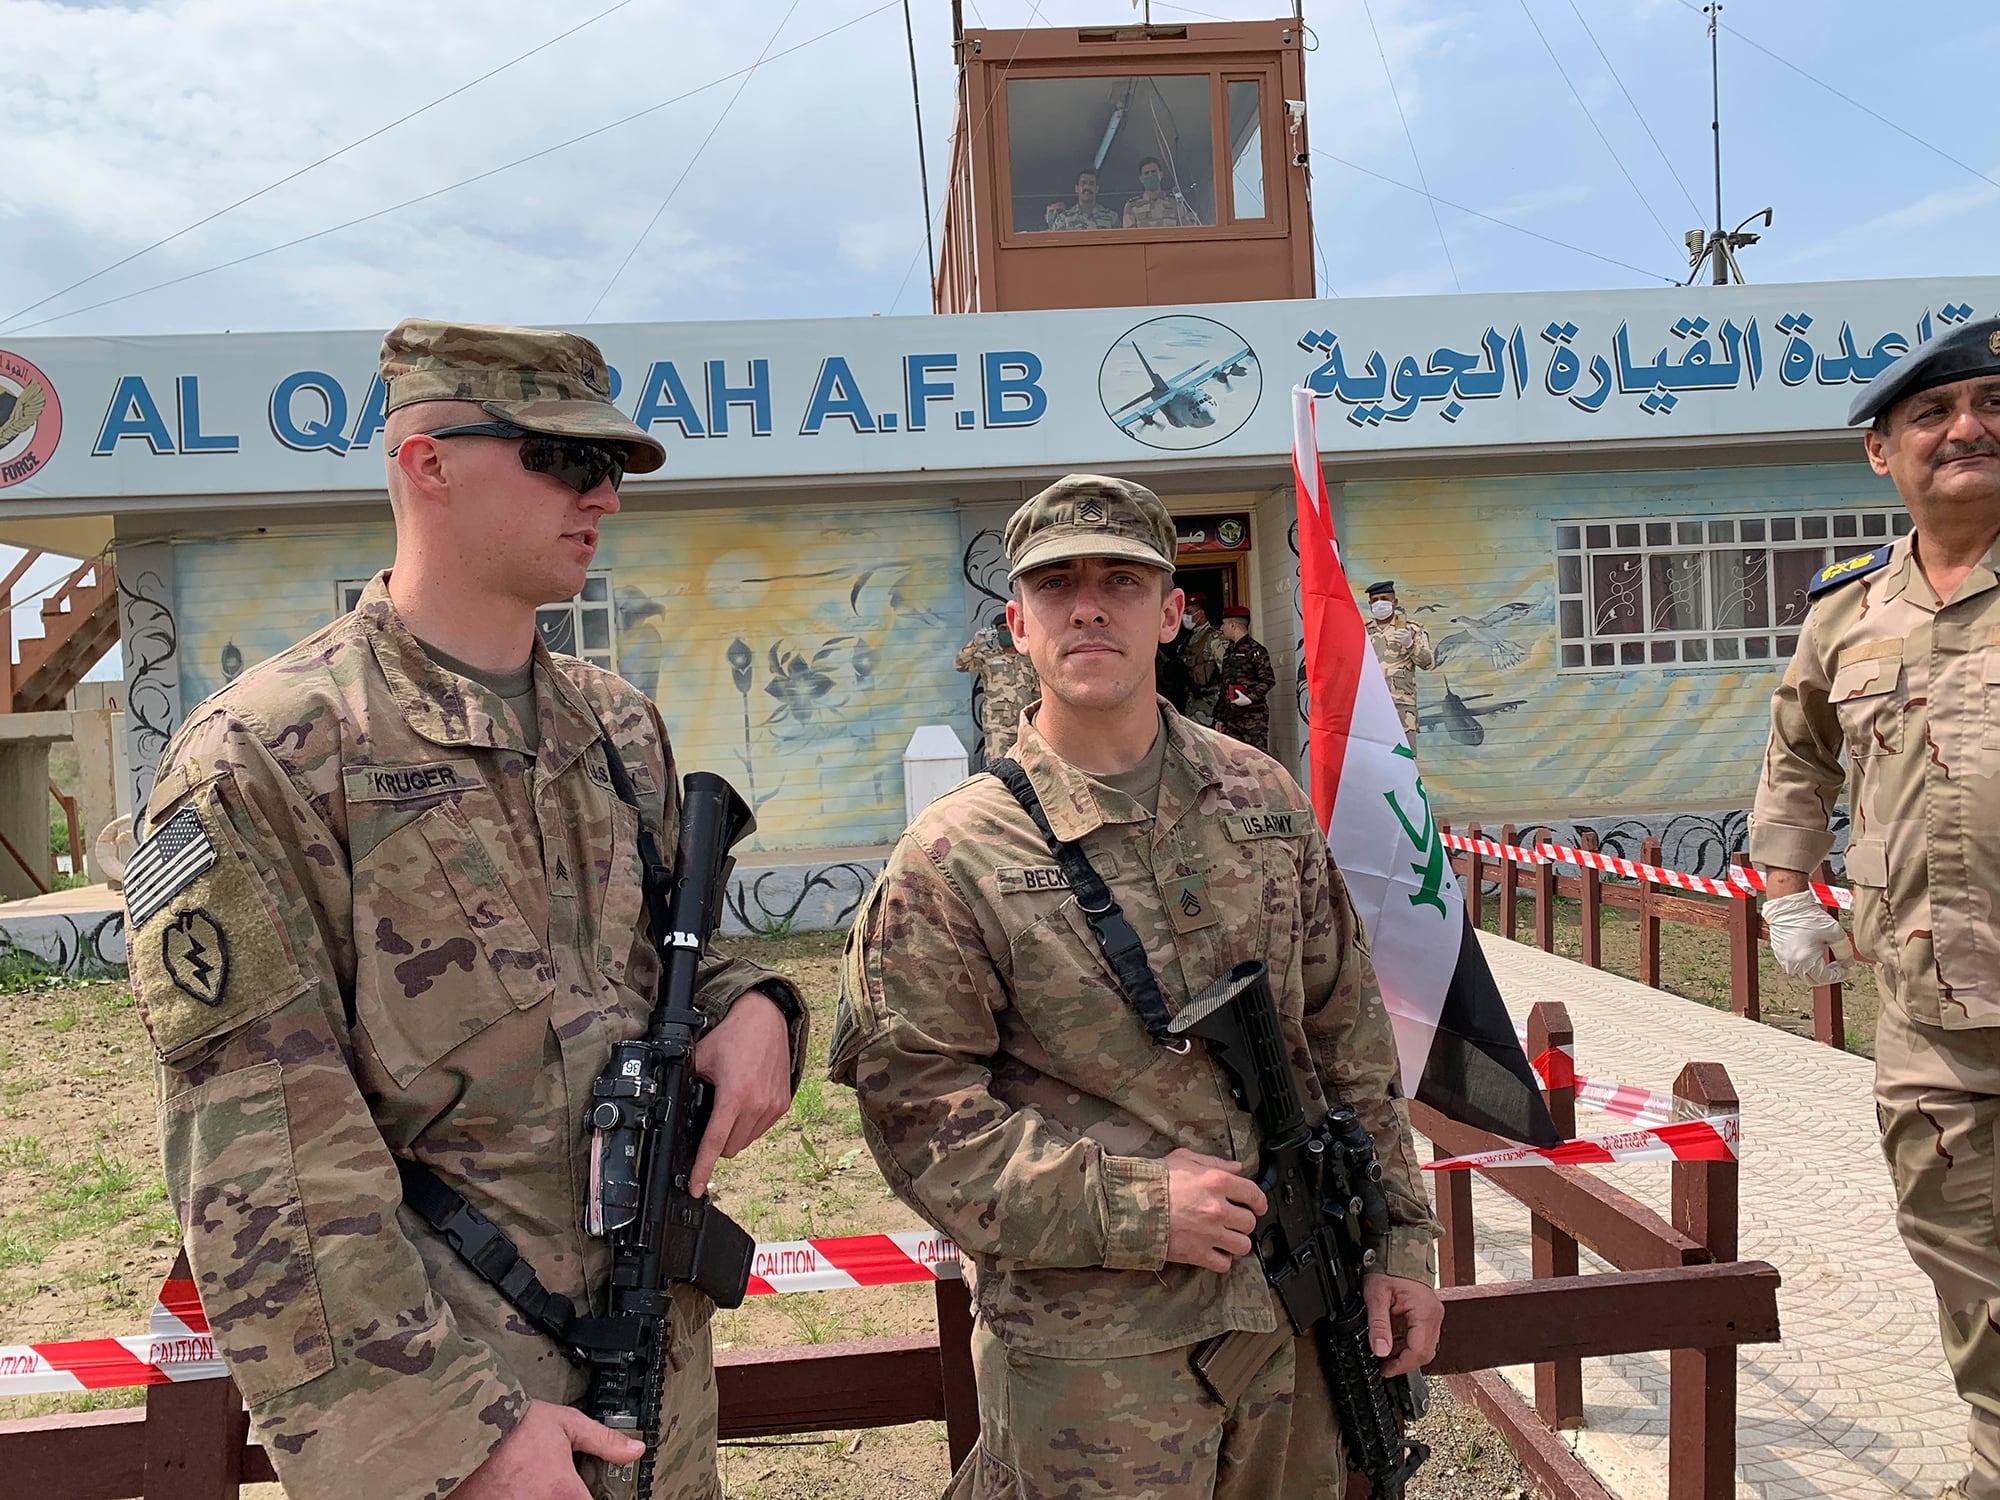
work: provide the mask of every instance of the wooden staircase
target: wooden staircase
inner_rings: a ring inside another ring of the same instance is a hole
[[[0,647],[5,647],[9,674],[7,711],[20,713],[60,710],[79,681],[119,637],[119,612],[115,570],[107,557],[83,562],[63,583],[44,598],[41,605],[43,635],[20,640],[18,661],[11,659],[12,611],[0,611]],[[44,554],[30,550],[0,585],[0,596],[10,599],[14,584]]]

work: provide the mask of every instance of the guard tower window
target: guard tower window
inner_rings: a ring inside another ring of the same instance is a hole
[[[1256,80],[1230,80],[1226,86],[1229,129],[1229,159],[1231,170],[1231,213],[1235,220],[1258,220],[1266,217],[1263,147],[1260,112],[1260,86]]]
[[[1011,225],[1016,233],[1063,229],[1151,230],[1211,226],[1217,222],[1211,74],[1010,79],[1007,84]],[[1096,174],[1095,201],[1083,202],[1077,186],[1084,172]],[[1256,84],[1249,84],[1250,138],[1256,138]],[[1149,190],[1141,181],[1142,166],[1150,174],[1157,163],[1159,185]],[[1256,168],[1258,211],[1250,217],[1262,217],[1261,161]]]

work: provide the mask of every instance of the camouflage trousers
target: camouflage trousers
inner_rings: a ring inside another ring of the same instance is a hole
[[[1392,700],[1406,738],[1413,744],[1419,734],[1419,714],[1414,696],[1406,699],[1392,695]]]
[[[1190,1366],[1191,1347],[1122,1358],[1059,1359],[1011,1351],[981,1324],[972,1335],[981,1424],[980,1444],[954,1477],[944,1500],[1243,1500],[1320,1500],[1345,1494],[1347,1472],[1336,1413],[1311,1340],[1285,1340],[1230,1408],[1223,1407],[1197,1380]]]
[[[1941,1341],[1960,1395],[1970,1406],[1971,1470],[1960,1484],[1966,1500],[2000,1500],[2000,1304],[2000,1147],[2000,1028],[1948,1031],[1913,1020],[1887,984],[1881,984],[1882,1006],[1878,1023],[1875,1090],[1884,1147],[1896,1188],[1899,1230],[1912,1259],[1931,1281],[1937,1294]]]
[[[1241,742],[1268,753],[1269,717],[1267,710],[1238,710],[1231,711],[1218,710],[1214,726],[1219,731]]]

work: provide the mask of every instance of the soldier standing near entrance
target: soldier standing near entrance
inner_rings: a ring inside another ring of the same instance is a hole
[[[1437,662],[1427,631],[1401,614],[1393,581],[1381,581],[1368,585],[1369,617],[1366,628],[1387,683],[1407,740],[1414,746],[1419,730],[1415,676],[1418,670],[1432,670]]]
[[[1022,801],[995,776],[975,776],[920,812],[858,914],[847,948],[830,1074],[856,1089],[866,1138],[892,1189],[976,1263],[980,1444],[947,1493],[986,1500],[1079,1494],[1207,1500],[1297,1500],[1343,1493],[1347,1476],[1332,1400],[1313,1339],[1294,1338],[1247,1237],[1265,1195],[1242,1173],[1258,1127],[1220,1085],[1210,1057],[1158,1041],[1106,964],[1058,856]],[[1398,1087],[1395,1043],[1352,907],[1301,789],[1275,762],[1177,715],[1154,694],[1153,655],[1178,625],[1174,526],[1154,494],[1128,481],[1079,474],[1024,504],[1006,527],[1014,630],[1041,672],[1043,702],[1023,719],[1015,766],[1050,831],[1104,878],[1089,907],[1123,912],[1163,1008],[1174,1012],[1244,958],[1267,962],[1306,1110],[1318,1117],[1338,1091],[1377,1144],[1390,1221],[1364,1285],[1374,1350],[1391,1376],[1430,1358],[1442,1312],[1431,1286],[1434,1231]],[[1192,1363],[1205,1344],[1227,1340],[1236,1376]]]
[[[981,724],[985,759],[989,763],[1011,753],[1022,711],[1039,699],[1040,687],[1031,659],[1017,650],[1004,612],[995,615],[989,625],[979,630],[953,661],[958,673],[976,673],[983,687]]]
[[[1222,630],[1229,643],[1222,663],[1223,686],[1217,708],[1215,727],[1222,732],[1268,753],[1269,719],[1268,696],[1276,681],[1267,649],[1250,634],[1250,610],[1242,605],[1225,608]]]
[[[1892,480],[1915,525],[1909,536],[1826,566],[1809,586],[1810,608],[1783,683],[1772,699],[1772,731],[1752,820],[1751,851],[1769,883],[1765,911],[1774,955],[1788,973],[1819,985],[1844,976],[1844,932],[1809,889],[1807,876],[1830,851],[1829,817],[1842,790],[1841,746],[1849,756],[1847,878],[1854,891],[1853,951],[1874,967],[1881,1002],[1876,1041],[1876,1094],[1884,1148],[1896,1187],[1900,1234],[1937,1292],[1943,1348],[1970,1411],[1971,1471],[1939,1499],[2000,1500],[2000,1208],[1995,1141],[2000,1119],[2000,575],[2000,318],[1944,333],[1891,365],[1855,402],[1849,421],[1873,423],[1863,440],[1872,469]]]
[[[641,1444],[575,1411],[588,1379],[486,1276],[527,1297],[522,1267],[585,1315],[606,1305],[609,1242],[586,1233],[591,1091],[614,1046],[645,1029],[661,970],[645,922],[638,836],[642,818],[667,850],[676,843],[680,786],[658,710],[615,674],[546,650],[534,611],[580,590],[624,471],[658,469],[664,448],[610,404],[608,372],[595,344],[568,333],[409,321],[385,339],[387,486],[397,539],[394,567],[371,581],[353,611],[236,680],[192,713],[162,759],[140,847],[123,873],[134,989],[158,1057],[164,1172],[217,1347],[247,1402],[255,1429],[290,1495],[497,1500],[586,1495],[577,1460],[605,1495],[598,1459],[630,1466]],[[710,954],[696,999],[709,1021],[694,1056],[716,1099],[689,1182],[700,1196],[718,1155],[734,1155],[785,1113],[806,1037],[798,996],[776,974]],[[706,1298],[679,1284],[668,1290],[670,1338],[653,1494],[667,1500],[715,1496],[716,1404]],[[406,1203],[398,1164],[413,1164],[464,1199],[453,1219],[469,1248],[484,1236],[462,1213],[482,1213],[520,1252],[509,1264],[489,1241],[477,1272]]]
[[[1187,598],[1187,616],[1191,629],[1177,647],[1191,686],[1187,716],[1202,725],[1212,727],[1222,686],[1222,666],[1229,642],[1211,621],[1206,597],[1195,593]]]

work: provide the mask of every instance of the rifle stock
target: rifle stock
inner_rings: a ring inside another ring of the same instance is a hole
[[[1423,1377],[1415,1372],[1385,1380],[1369,1344],[1362,1278],[1373,1268],[1374,1252],[1367,1242],[1387,1234],[1389,1223],[1372,1142],[1352,1108],[1338,1103],[1318,1126],[1308,1127],[1263,962],[1239,963],[1196,998],[1171,1022],[1172,1033],[1204,1041],[1229,1078],[1237,1099],[1257,1120],[1262,1137],[1262,1164],[1256,1179],[1269,1204],[1252,1231],[1253,1247],[1297,1334],[1313,1336],[1335,1402],[1349,1464],[1369,1478],[1377,1500],[1401,1500],[1410,1478],[1429,1456],[1428,1447],[1405,1436],[1403,1426],[1426,1410]]]

